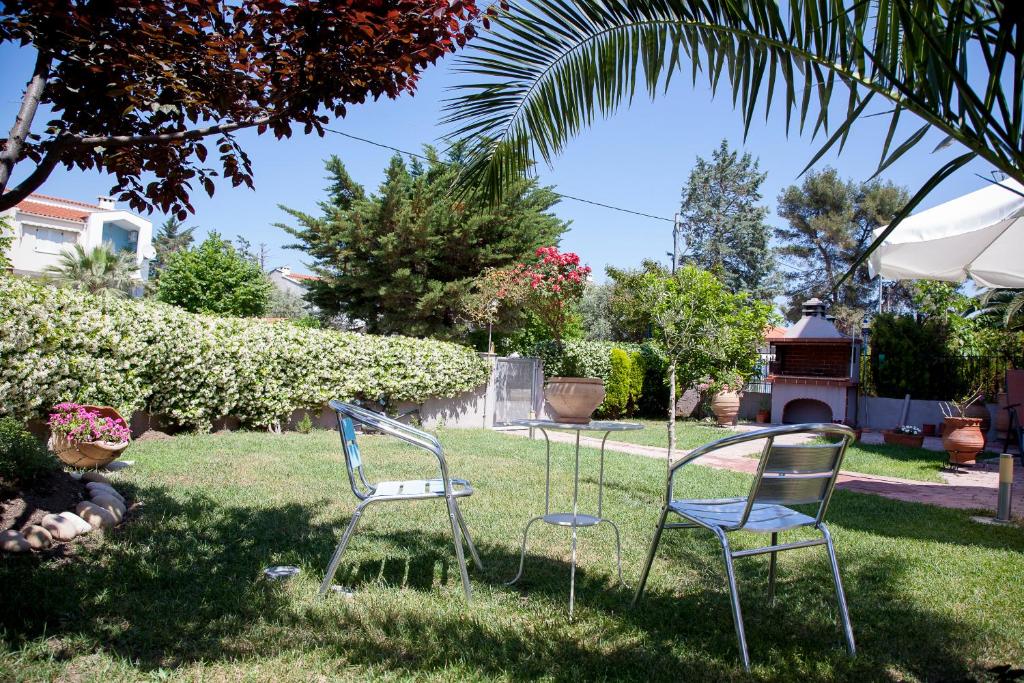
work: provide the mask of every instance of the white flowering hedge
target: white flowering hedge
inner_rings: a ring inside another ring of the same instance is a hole
[[[52,404],[67,400],[114,406],[126,414],[142,408],[187,428],[207,429],[216,418],[231,415],[251,426],[275,425],[298,408],[318,409],[327,399],[381,399],[419,403],[431,397],[451,397],[485,383],[489,368],[471,349],[448,343],[402,337],[386,337],[301,328],[289,323],[198,315],[163,304],[89,296],[73,290],[59,289],[0,275],[0,414],[26,419],[41,417]]]

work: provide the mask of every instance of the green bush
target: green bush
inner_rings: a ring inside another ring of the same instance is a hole
[[[215,419],[230,415],[251,427],[276,426],[296,408],[318,410],[329,398],[421,402],[432,397],[451,397],[486,382],[489,367],[470,349],[449,343],[395,336],[387,337],[303,328],[290,323],[199,315],[160,303],[92,297],[75,291],[42,286],[16,277],[0,279],[0,414],[25,420],[40,416],[47,407],[64,400],[118,407],[124,415],[143,408],[186,428],[207,429]]]
[[[645,361],[642,351],[639,350],[631,354],[631,364],[629,398],[626,414],[630,416],[638,414],[643,393],[646,370]]]
[[[601,407],[603,415],[616,419],[623,417],[627,414],[630,402],[633,374],[633,362],[630,354],[623,349],[613,348],[610,353],[610,369],[609,376],[605,383],[606,396]]]
[[[27,484],[47,473],[56,470],[58,465],[56,460],[39,440],[24,428],[23,424],[12,418],[0,418],[0,485]]]

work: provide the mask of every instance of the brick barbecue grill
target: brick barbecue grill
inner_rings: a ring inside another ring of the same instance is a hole
[[[856,421],[856,405],[859,371],[860,341],[843,335],[825,315],[825,305],[817,297],[803,303],[803,317],[782,335],[774,337],[771,342],[775,360],[770,364],[768,380],[772,383],[772,413],[774,421],[783,423],[826,422],[835,421],[853,425]]]

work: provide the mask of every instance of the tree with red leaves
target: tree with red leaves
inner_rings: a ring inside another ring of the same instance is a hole
[[[15,205],[41,185],[58,164],[71,168],[104,170],[117,178],[111,193],[139,211],[157,208],[183,219],[193,208],[188,198],[196,183],[212,196],[215,178],[222,175],[234,185],[252,186],[252,164],[232,133],[247,128],[289,138],[295,125],[322,135],[329,114],[343,118],[348,104],[414,91],[420,71],[473,36],[480,13],[473,0],[131,0],[88,2],[77,0],[6,0],[0,13],[0,43],[11,42],[36,51],[35,65],[9,136],[0,141],[0,192],[5,192],[15,165],[25,161],[36,165],[22,182],[0,196],[0,211]],[[53,112],[42,133],[32,132],[32,123],[41,105]]]

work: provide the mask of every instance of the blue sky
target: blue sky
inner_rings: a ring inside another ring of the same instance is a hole
[[[540,167],[540,180],[563,193],[670,218],[678,208],[681,188],[697,156],[709,157],[723,137],[757,157],[768,176],[762,188],[771,224],[777,224],[776,199],[783,187],[800,182],[798,175],[817,149],[817,142],[792,130],[787,139],[780,106],[766,123],[762,114],[754,123],[744,144],[741,119],[724,90],[714,99],[706,85],[691,86],[687,78],[676,78],[668,94],[651,101],[643,97],[573,140],[551,168]],[[191,195],[197,213],[186,224],[200,226],[200,233],[214,229],[231,238],[240,234],[254,243],[266,242],[270,248],[269,267],[288,264],[295,270],[305,270],[303,252],[281,248],[290,240],[274,223],[288,220],[278,204],[314,212],[325,187],[323,160],[332,153],[341,156],[354,179],[374,191],[393,152],[331,134],[323,138],[298,132],[285,141],[244,131],[239,135],[254,164],[255,191],[219,183],[212,199],[199,189]],[[664,259],[671,246],[671,224],[565,200],[553,209],[558,216],[573,222],[561,245],[564,250],[577,251],[602,279],[605,265],[634,266],[646,258]],[[350,134],[417,152],[423,143],[439,143],[446,130],[438,125],[447,87],[459,81],[451,57],[425,71],[416,95],[351,107],[348,116],[329,125]],[[886,132],[887,118],[875,117],[860,121],[841,156],[831,152],[817,164],[835,166],[844,177],[862,181],[873,173]],[[934,133],[885,172],[883,177],[916,190],[936,169],[962,151],[958,146],[931,153],[942,136]],[[0,100],[0,128],[10,129],[34,56],[32,50],[6,45],[0,47],[2,93]],[[57,169],[40,192],[85,201],[109,193],[113,178],[99,173]],[[922,209],[982,187],[992,167],[977,160],[944,183],[926,201]],[[30,171],[24,163],[15,172],[15,183]],[[908,131],[920,125],[907,114]],[[152,215],[155,224],[164,216]]]

